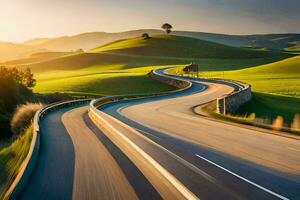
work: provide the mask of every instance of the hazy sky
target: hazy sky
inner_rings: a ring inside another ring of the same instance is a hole
[[[69,35],[91,31],[98,31],[115,32],[135,29],[152,28],[159,28],[163,22],[168,22],[172,24],[176,30],[190,30],[208,32],[239,34],[264,33],[295,32],[300,32],[300,0],[0,0],[0,41],[21,41],[36,37],[52,37],[62,35]]]

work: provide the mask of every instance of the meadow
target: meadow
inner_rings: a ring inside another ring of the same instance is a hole
[[[300,56],[296,56],[291,58],[269,64],[259,66],[246,69],[238,70],[224,71],[211,71],[209,72],[205,71],[200,73],[201,76],[205,76],[212,77],[230,79],[237,80],[245,82],[251,84],[253,91],[262,93],[266,93],[280,95],[286,95],[299,98],[300,96]]]
[[[24,134],[18,137],[13,143],[8,146],[1,148],[0,149],[0,199],[3,199],[6,191],[8,190],[18,172],[21,165],[23,161],[26,157],[30,147],[32,135],[32,129],[31,127],[26,130]]]
[[[256,97],[250,105],[262,105],[266,103],[273,106],[267,108],[264,112],[260,112],[253,106],[244,107],[239,114],[244,114],[256,112],[263,116],[272,118],[278,114],[284,115],[289,122],[292,118],[294,113],[299,111],[295,108],[295,103],[300,96],[299,69],[299,56],[293,57],[293,55],[278,51],[256,50],[244,48],[232,47],[212,42],[197,39],[170,35],[153,35],[150,39],[146,40],[141,37],[120,40],[103,45],[86,52],[78,53],[69,53],[57,52],[37,54],[31,58],[9,62],[13,65],[17,63],[20,66],[27,67],[28,66],[34,71],[37,82],[34,92],[41,93],[52,93],[56,92],[87,96],[99,96],[129,93],[151,93],[171,90],[173,88],[160,83],[149,78],[147,75],[151,70],[165,66],[178,66],[173,71],[179,71],[186,65],[192,62],[198,63],[200,67],[200,76],[221,78],[239,80],[251,84]],[[258,98],[265,94],[271,94],[276,96],[270,98]],[[280,109],[280,105],[284,102],[286,111]]]
[[[294,57],[285,59],[280,61],[248,68],[244,69],[228,70],[207,70],[201,66],[199,68],[200,71],[199,76],[206,77],[217,78],[242,81],[251,85],[253,93],[253,97],[252,100],[241,107],[236,114],[240,116],[246,116],[255,113],[256,117],[269,119],[272,121],[278,116],[283,116],[285,123],[291,124],[296,113],[300,113],[300,56],[296,56]],[[181,66],[170,71],[174,73],[181,73],[183,66]]]
[[[37,85],[33,92],[44,93],[60,92],[72,94],[101,96],[106,95],[129,93],[148,93],[164,91],[172,89],[172,88],[152,80],[146,75],[152,70],[164,66],[172,66],[185,65],[191,62],[197,62],[209,69],[225,70],[245,68],[282,59],[290,55],[271,52],[251,50],[227,46],[191,38],[165,35],[159,35],[147,40],[140,37],[117,41],[93,49],[87,52],[70,55],[65,55],[44,61],[33,60],[36,62],[23,64],[35,71],[35,76],[37,80]]]

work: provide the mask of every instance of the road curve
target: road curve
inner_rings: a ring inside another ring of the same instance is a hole
[[[300,195],[300,186],[299,169],[300,165],[299,140],[262,133],[257,131],[209,120],[195,115],[192,108],[196,106],[232,92],[234,88],[226,85],[193,81],[193,85],[187,90],[158,97],[136,100],[130,100],[107,104],[99,109],[110,115],[107,120],[115,129],[122,133],[150,156],[196,196],[201,199],[297,199]],[[41,144],[39,160],[21,199],[162,199],[158,192],[165,188],[155,189],[142,170],[134,165],[121,150],[106,137],[87,115],[88,106],[74,106],[49,113],[41,122]]]
[[[73,192],[72,199],[76,200],[87,199],[96,199],[100,197],[103,199],[138,199],[133,189],[121,169],[103,144],[98,139],[92,131],[86,124],[84,120],[84,115],[89,107],[79,107],[81,108],[74,109],[67,112],[62,116],[62,121],[73,142],[75,151],[75,166],[74,173]]]
[[[117,103],[107,104],[100,109],[137,130],[169,151],[179,157],[179,159],[187,165],[180,172],[179,167],[174,170],[175,163],[170,166],[166,162],[167,158],[159,158],[156,151],[153,155],[160,163],[169,170],[191,190],[202,199],[215,199],[209,193],[225,193],[232,198],[261,199],[297,199],[300,195],[300,144],[299,140],[268,134],[258,131],[215,121],[195,115],[192,108],[200,104],[205,103],[232,92],[233,88],[226,85],[192,80],[193,84],[190,89],[171,95],[140,100],[130,100]],[[201,186],[218,185],[214,190],[199,188],[199,185],[192,184],[204,178],[191,173],[189,178],[187,174],[191,171],[191,164],[213,178],[205,185],[198,182]]]
[[[24,192],[20,199],[38,200],[43,199],[108,199],[138,199],[145,197],[144,199],[162,199],[158,193],[143,175],[125,155],[116,147],[105,136],[90,120],[87,115],[88,106],[75,106],[51,112],[45,116],[40,125],[41,129],[41,145],[39,157],[37,164]]]

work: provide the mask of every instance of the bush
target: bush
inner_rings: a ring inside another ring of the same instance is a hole
[[[13,116],[10,125],[11,123],[11,128],[12,132],[16,135],[18,135],[23,132],[24,132],[24,130],[28,128],[28,127],[31,123],[36,112],[38,110],[44,106],[40,103],[27,103],[18,106]]]
[[[3,139],[7,139],[11,136],[11,132],[9,122],[9,116],[6,115],[8,114],[2,114],[0,111],[0,140]]]

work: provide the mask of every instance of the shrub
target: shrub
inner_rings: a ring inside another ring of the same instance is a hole
[[[13,133],[16,135],[18,135],[24,131],[30,124],[37,110],[38,110],[43,107],[41,103],[27,103],[18,106],[13,116],[10,125],[11,123],[11,128]]]

